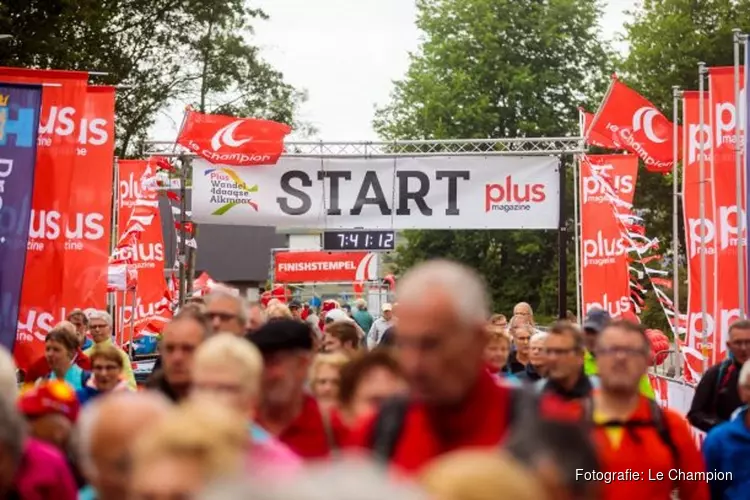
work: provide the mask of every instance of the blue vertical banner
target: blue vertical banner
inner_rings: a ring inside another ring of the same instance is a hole
[[[0,345],[12,351],[15,342],[30,224],[32,194],[33,190],[42,92],[42,86],[0,83]]]

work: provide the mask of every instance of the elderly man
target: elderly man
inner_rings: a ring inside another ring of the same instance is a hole
[[[512,422],[518,413],[515,409],[517,391],[505,384],[497,384],[485,366],[484,353],[488,338],[486,328],[489,312],[488,294],[480,276],[475,272],[459,264],[441,259],[417,265],[404,275],[397,288],[399,322],[395,333],[396,351],[410,386],[411,397],[407,401],[396,400],[385,403],[378,414],[364,422],[353,434],[353,444],[374,450],[376,456],[407,472],[416,473],[437,456],[456,449],[481,447],[492,449],[505,439]]]
[[[132,445],[142,433],[169,414],[171,407],[170,402],[158,394],[149,392],[139,393],[118,393],[95,401],[84,409],[78,421],[79,453],[84,473],[92,488],[83,491],[78,499],[117,500],[125,500],[129,497],[130,483],[130,454]]]
[[[88,327],[94,342],[94,346],[84,351],[85,356],[89,356],[96,345],[114,344],[112,337],[112,317],[105,311],[94,310],[90,312],[88,316]],[[130,358],[124,350],[118,348],[123,360],[123,375],[128,384],[128,386],[135,390],[137,386]]]
[[[212,333],[224,332],[231,333],[239,337],[244,336],[248,319],[248,305],[246,299],[241,296],[238,290],[223,286],[217,286],[205,297],[206,309],[206,315],[211,322],[212,329]]]
[[[152,375],[147,384],[148,388],[158,391],[174,402],[180,402],[188,396],[192,385],[192,369],[193,357],[196,350],[211,333],[211,327],[206,318],[201,315],[186,311],[174,317],[172,321],[164,327],[160,344],[161,366],[159,370]]]
[[[393,324],[393,306],[389,302],[381,306],[382,315],[372,323],[371,327],[367,334],[367,348],[372,349],[379,344],[384,334]]]

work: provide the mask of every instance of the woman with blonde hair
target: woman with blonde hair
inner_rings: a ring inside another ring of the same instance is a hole
[[[313,396],[316,398],[322,410],[329,410],[336,406],[338,395],[341,369],[348,363],[350,358],[346,355],[340,352],[326,354],[318,354],[314,359],[310,369],[309,382]]]
[[[294,317],[291,311],[287,305],[282,303],[279,301],[275,302],[271,301],[268,306],[265,313],[268,320],[281,319],[293,319]]]
[[[500,497],[506,500],[543,500],[547,498],[543,490],[539,486],[537,478],[505,453],[493,451],[464,450],[446,454],[429,464],[420,476],[420,482],[434,500],[495,500]]]
[[[246,453],[249,441],[245,420],[234,411],[221,405],[204,405],[189,403],[172,410],[170,415],[158,422],[136,442],[133,451],[133,465],[131,482],[132,500],[144,500],[154,498],[192,498],[214,481],[239,476],[244,470]]]
[[[103,394],[119,391],[131,391],[132,389],[124,375],[124,370],[123,359],[119,349],[112,344],[103,343],[94,346],[89,357],[92,368],[92,375],[77,393],[78,399],[81,405],[85,405],[91,400]]]

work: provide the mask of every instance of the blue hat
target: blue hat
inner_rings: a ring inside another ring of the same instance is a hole
[[[587,332],[600,333],[607,325],[610,321],[611,317],[608,312],[602,309],[594,308],[596,309],[590,309],[583,322],[583,329]]]

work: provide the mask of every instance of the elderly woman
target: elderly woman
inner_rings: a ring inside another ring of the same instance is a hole
[[[50,369],[48,373],[36,381],[38,385],[50,380],[59,380],[64,381],[77,390],[81,390],[92,374],[80,368],[74,361],[79,345],[73,329],[64,324],[52,329],[45,338],[45,358]]]
[[[245,420],[238,413],[223,405],[210,405],[190,403],[172,411],[170,415],[159,422],[136,441],[133,453],[133,463],[130,499],[135,500],[146,500],[156,498],[193,498],[209,484],[217,480],[236,477],[243,472],[248,439]]]
[[[73,359],[73,362],[84,371],[90,371],[91,367],[89,358],[84,353],[81,342],[81,336],[76,325],[68,321],[63,321],[55,325],[54,329],[62,328],[68,330],[77,339],[78,343]],[[32,383],[45,376],[50,372],[50,367],[45,357],[41,357],[33,363],[28,369],[24,377],[24,382]]]
[[[124,376],[123,361],[120,350],[112,344],[99,344],[92,349],[90,357],[92,368],[93,376],[89,378],[82,389],[77,392],[78,399],[82,405],[99,396],[114,391],[127,391],[132,390]]]
[[[250,458],[255,468],[258,464],[264,467],[297,467],[301,462],[291,451],[254,422],[256,411],[260,396],[260,388],[263,365],[262,355],[252,343],[227,333],[222,333],[210,338],[200,346],[196,352],[193,364],[193,382],[191,400],[198,402],[205,401],[232,409],[243,417],[251,439]]]

